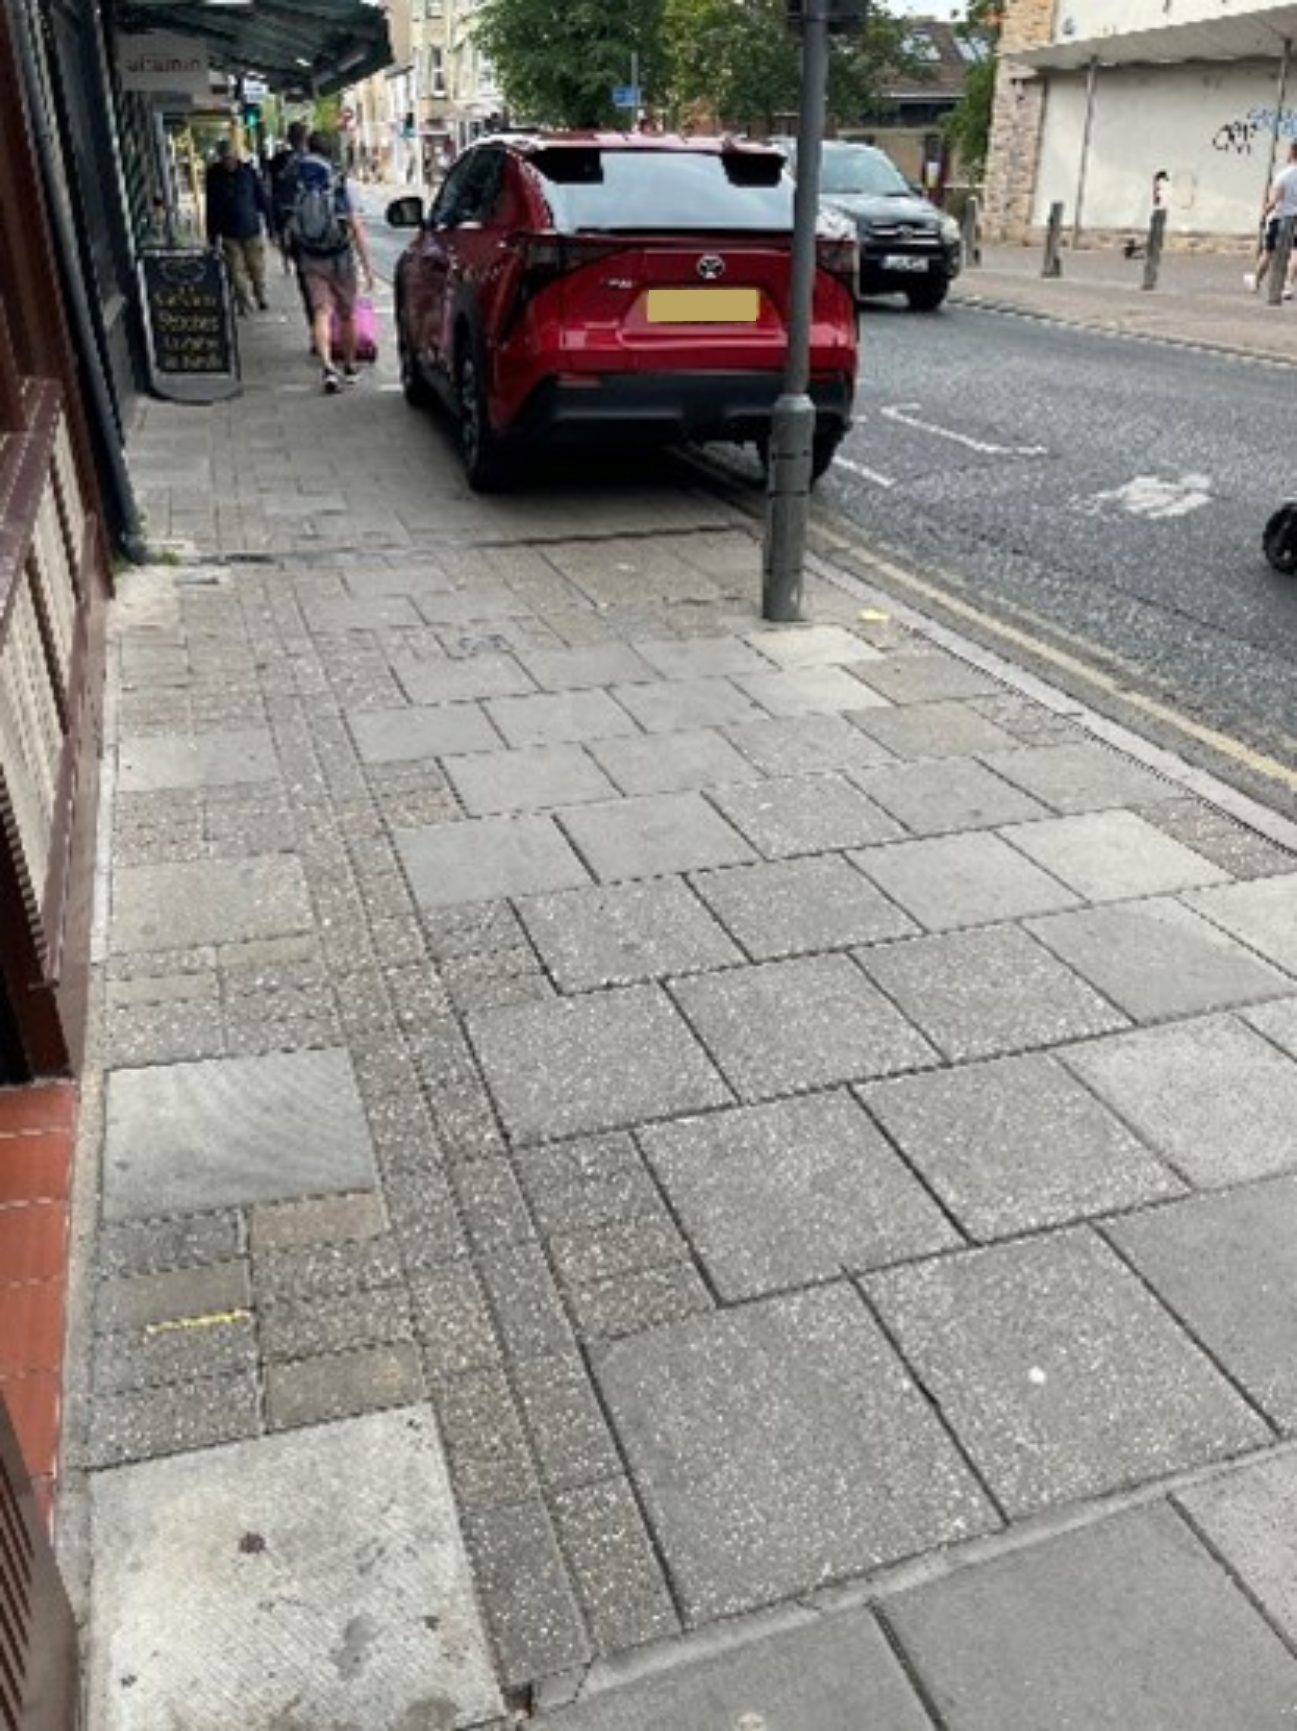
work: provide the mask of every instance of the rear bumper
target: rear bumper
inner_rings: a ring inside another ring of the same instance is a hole
[[[714,440],[745,442],[769,433],[771,412],[783,386],[778,372],[647,373],[591,375],[588,379],[549,378],[535,389],[512,424],[501,435],[527,442],[588,442],[594,439],[661,444]],[[817,410],[817,432],[842,434],[850,427],[854,382],[847,374],[813,378],[808,391]]]

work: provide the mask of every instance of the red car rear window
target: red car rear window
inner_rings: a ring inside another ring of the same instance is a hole
[[[538,150],[526,159],[542,180],[553,227],[560,232],[716,232],[789,232],[793,226],[793,186],[782,174],[782,159],[774,154],[607,148],[599,146],[566,146]]]

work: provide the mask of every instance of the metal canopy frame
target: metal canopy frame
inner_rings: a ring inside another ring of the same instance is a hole
[[[120,0],[115,10],[116,27],[123,33],[167,32],[200,40],[207,45],[213,68],[239,74],[253,71],[265,79],[271,90],[290,99],[329,94],[391,64],[392,56],[385,12],[369,0],[251,0],[246,4],[212,4],[205,0]]]
[[[1004,60],[1038,73],[1084,71],[1093,63],[1100,67],[1278,59],[1286,40],[1297,39],[1297,4],[1283,4],[1233,16],[1163,25],[1126,33],[1054,41],[1037,47],[1006,52]]]

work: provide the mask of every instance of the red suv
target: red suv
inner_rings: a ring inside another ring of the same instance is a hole
[[[394,291],[403,388],[412,404],[442,397],[456,417],[469,485],[485,491],[503,480],[511,456],[521,445],[620,439],[666,444],[689,440],[751,441],[764,448],[782,377],[790,290],[792,192],[779,150],[724,138],[572,133],[498,136],[480,140],[455,161],[425,219],[421,199],[401,197],[387,208],[388,224],[421,229],[398,261]],[[849,426],[857,363],[855,235],[845,224],[821,236],[813,301],[810,393],[816,405],[815,474],[823,473]]]

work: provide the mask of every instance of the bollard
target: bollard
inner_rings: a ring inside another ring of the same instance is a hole
[[[1061,200],[1051,203],[1045,240],[1045,246],[1042,276],[1048,278],[1056,278],[1062,275],[1061,250],[1061,236],[1064,206]]]
[[[1143,290],[1150,291],[1156,288],[1166,224],[1167,213],[1164,208],[1157,208],[1152,212],[1146,246],[1146,252],[1142,284]]]
[[[975,194],[969,194],[966,200],[961,219],[961,233],[964,263],[969,266],[980,266],[982,261],[980,211],[979,200]]]
[[[1284,291],[1287,284],[1288,271],[1294,242],[1294,232],[1297,228],[1297,217],[1286,216],[1280,220],[1276,240],[1276,246],[1270,262],[1270,273],[1268,298],[1271,305],[1280,305]]]

